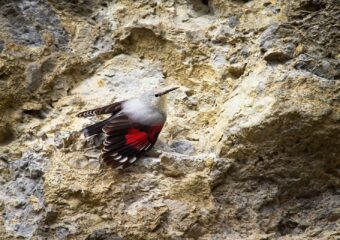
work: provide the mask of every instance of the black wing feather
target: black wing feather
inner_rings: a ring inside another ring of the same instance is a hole
[[[134,122],[127,116],[121,112],[122,106],[121,107],[122,102],[118,102],[107,106],[86,111],[77,114],[78,117],[86,117],[104,114],[113,114],[107,119],[99,122],[85,128],[84,131],[85,136],[91,136],[96,134],[105,133],[105,139],[103,145],[101,157],[102,161],[114,168],[121,166],[124,168],[130,165],[136,161],[142,153],[150,149],[154,144],[159,132],[150,140],[148,136],[150,130],[153,126],[147,126]],[[134,132],[128,132],[132,129],[139,134],[134,139]]]
[[[97,108],[94,109],[81,112],[76,115],[78,117],[87,117],[99,115],[106,114],[110,114],[114,115],[121,111],[122,106],[121,106],[124,101],[119,101],[121,102],[116,102],[114,103],[103,107]]]
[[[120,115],[115,117],[115,119],[111,120],[110,123],[106,124],[103,130],[105,132],[107,144],[102,150],[101,158],[106,164],[115,168],[119,166],[123,166],[124,167],[136,161],[141,154],[146,151],[146,146],[151,144],[148,138],[137,138],[133,141],[128,143],[126,137],[131,129],[136,129],[146,134],[146,136],[150,127],[136,123],[132,121],[125,115]],[[119,137],[120,141],[117,141]],[[124,144],[121,144],[123,140]]]

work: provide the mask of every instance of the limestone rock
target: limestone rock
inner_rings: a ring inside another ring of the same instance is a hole
[[[11,178],[8,182],[1,186],[1,194],[0,198],[3,204],[3,220],[6,231],[16,237],[31,238],[37,230],[39,228],[43,226],[44,213],[45,211],[44,200],[43,177],[47,163],[45,159],[38,155],[33,153],[27,153],[19,160],[9,162],[9,170]]]
[[[259,239],[336,239],[339,231],[339,208],[340,100],[338,28],[339,24],[339,3],[334,0],[260,1],[192,0],[167,1],[55,0],[44,1],[36,0],[0,1],[0,133],[0,239]],[[101,164],[99,159],[102,136],[85,139],[80,130],[98,118],[79,119],[75,116],[78,112],[135,96],[157,85],[177,85],[181,88],[168,96],[168,117],[166,125],[153,151],[125,170],[113,170]]]

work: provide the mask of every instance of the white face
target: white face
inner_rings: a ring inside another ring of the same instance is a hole
[[[156,97],[156,92],[153,90],[146,92],[145,93],[141,95],[139,99],[143,102],[151,106],[157,106],[158,100],[159,102],[159,97]]]
[[[163,124],[166,118],[166,116],[163,110],[160,106],[160,98],[155,96],[153,93],[147,93],[138,98],[132,99],[123,103],[123,112],[129,116],[132,120],[146,125],[154,125]]]
[[[148,108],[152,109],[160,113],[165,117],[166,117],[166,99],[167,93],[168,93],[178,88],[165,87],[167,88],[156,88],[142,94],[138,99],[138,101]]]

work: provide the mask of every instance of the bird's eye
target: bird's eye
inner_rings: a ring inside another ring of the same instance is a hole
[[[159,97],[160,95],[159,94],[155,94],[155,97]]]

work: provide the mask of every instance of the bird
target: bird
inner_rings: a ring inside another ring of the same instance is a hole
[[[81,112],[75,116],[83,118],[107,114],[111,115],[104,120],[85,127],[82,131],[85,137],[89,137],[101,134],[104,134],[104,140],[102,146],[100,158],[105,164],[114,168],[120,167],[125,168],[136,162],[142,154],[146,152],[152,148],[156,142],[161,131],[166,121],[167,116],[166,111],[166,94],[180,88],[178,87],[173,87],[161,91],[153,90],[145,92],[138,97],[127,100],[120,101],[101,107]]]

